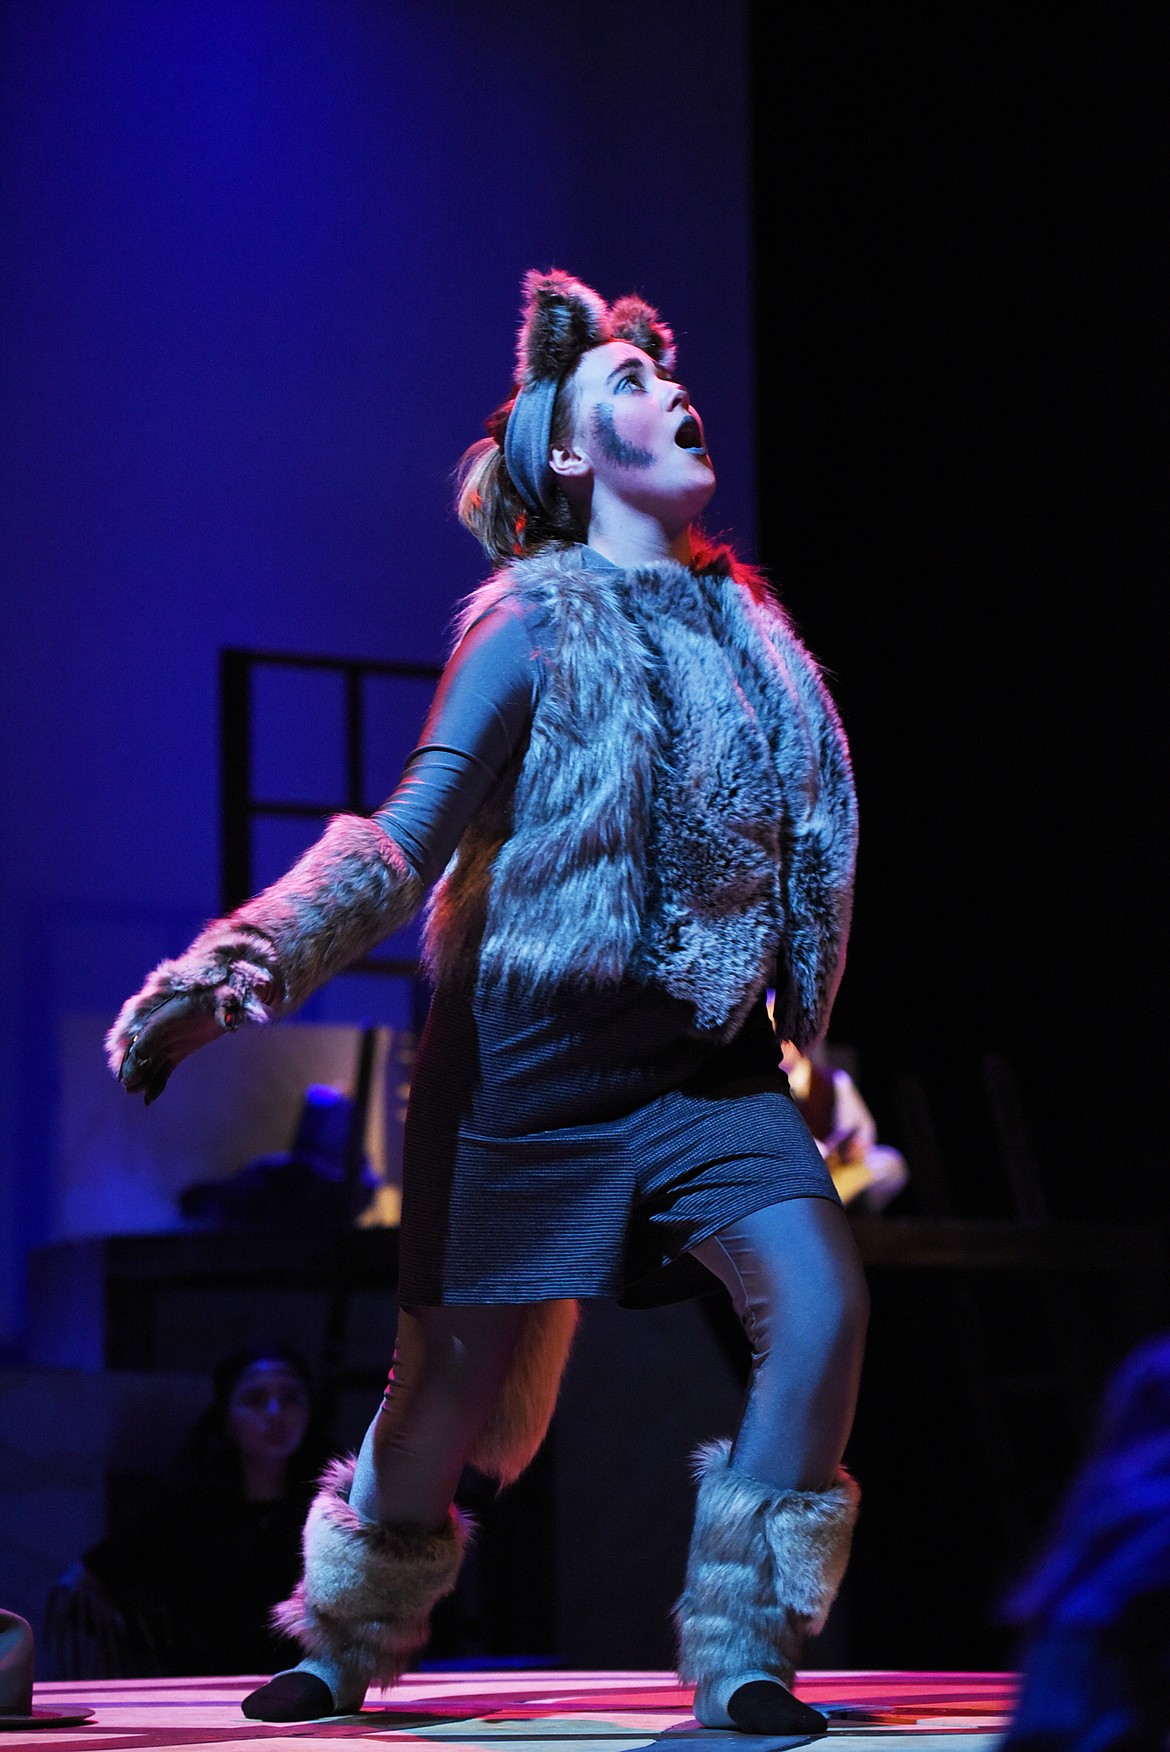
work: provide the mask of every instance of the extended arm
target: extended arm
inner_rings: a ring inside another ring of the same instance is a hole
[[[531,714],[537,665],[522,620],[506,600],[468,631],[446,667],[419,744],[398,787],[372,819],[341,814],[282,878],[227,917],[210,922],[181,957],[161,963],[123,1008],[106,1039],[108,1063],[130,1093],[144,1093],[148,1104],[161,1093],[174,1066],[194,1050],[247,1021],[266,1023],[293,1010],[337,972],[350,965],[414,916],[427,887],[444,867],[468,823],[508,764],[525,733]]]
[[[531,722],[538,664],[525,625],[514,605],[506,600],[469,628],[444,672],[417,746],[394,793],[374,814],[373,820],[402,848],[425,890],[442,873],[471,819],[513,757]]]

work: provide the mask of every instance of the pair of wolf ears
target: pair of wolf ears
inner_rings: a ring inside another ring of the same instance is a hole
[[[677,359],[673,333],[652,307],[636,296],[625,296],[609,307],[596,291],[558,269],[531,271],[524,277],[522,319],[517,345],[516,382],[521,389],[530,389],[539,382],[559,382],[572,370],[585,352],[608,341],[624,340],[644,351],[662,373],[672,374]]]

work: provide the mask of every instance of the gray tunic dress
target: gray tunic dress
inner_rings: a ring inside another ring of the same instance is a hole
[[[729,1222],[789,1197],[837,1198],[830,1176],[790,1094],[762,996],[734,1039],[721,1044],[696,1032],[690,1005],[630,979],[615,988],[536,1002],[492,991],[437,988],[416,1062],[404,1139],[400,1298],[407,1305],[523,1303],[558,1297],[614,1297],[634,1305],[678,1299],[714,1286],[687,1249]],[[465,828],[524,741],[541,683],[540,631],[507,601],[474,624],[447,666],[420,741],[398,788],[376,816],[429,886],[443,870]]]

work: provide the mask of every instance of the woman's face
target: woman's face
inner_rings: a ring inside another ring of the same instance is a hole
[[[298,1374],[280,1359],[259,1360],[248,1366],[240,1376],[228,1402],[228,1432],[243,1456],[256,1462],[270,1462],[290,1459],[301,1445],[307,1432],[310,1416],[310,1405],[307,1387]]]
[[[707,453],[702,425],[683,385],[659,374],[650,356],[629,342],[613,341],[594,348],[584,355],[572,380],[575,394],[574,452],[583,459],[596,495],[599,488],[642,510],[657,513],[668,523],[687,525],[701,513],[715,487],[715,475]],[[553,451],[552,464],[559,474],[558,460],[573,453]]]

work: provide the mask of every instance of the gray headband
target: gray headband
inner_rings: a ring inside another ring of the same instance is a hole
[[[540,378],[518,392],[506,425],[504,441],[504,459],[509,474],[527,508],[534,512],[551,509],[554,485],[548,459],[554,406],[559,385],[556,378]]]

